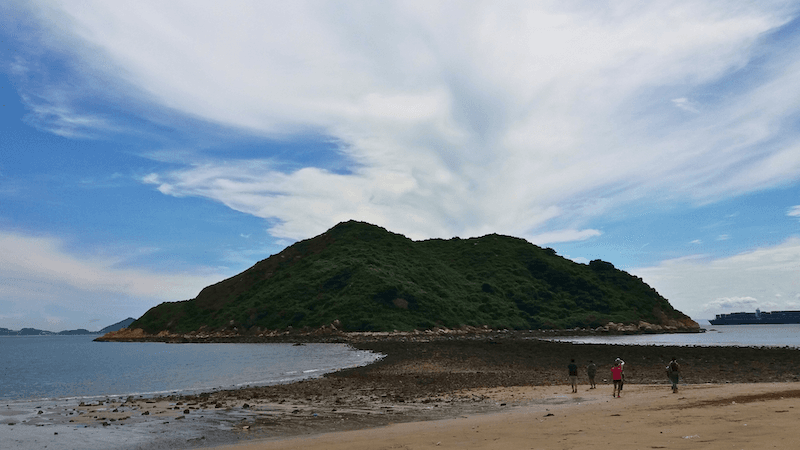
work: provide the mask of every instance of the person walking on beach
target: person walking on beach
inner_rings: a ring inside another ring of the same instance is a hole
[[[624,375],[624,367],[625,363],[622,359],[618,357],[615,361],[615,365],[618,364],[621,368],[621,377],[619,385],[619,391],[621,391],[623,387],[624,383],[625,376]]]
[[[568,366],[569,377],[572,388],[572,393],[577,393],[577,384],[578,368],[576,364],[574,359],[570,359],[572,360]]]
[[[596,363],[595,365],[591,359],[589,363],[586,368],[590,384],[590,389],[595,389],[596,387],[595,378],[597,370],[597,368]]]
[[[678,385],[680,374],[680,366],[677,362],[676,358],[673,357],[669,364],[667,365],[666,369],[668,377],[672,384],[672,389],[673,393],[678,393]]]
[[[611,368],[613,384],[613,388],[612,397],[620,398],[622,382],[622,373],[623,369],[619,359],[615,363],[615,365]]]

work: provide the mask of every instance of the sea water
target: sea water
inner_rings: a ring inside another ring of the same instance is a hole
[[[640,335],[611,335],[581,336],[552,338],[556,341],[593,344],[640,345],[675,346],[729,346],[752,347],[787,347],[800,348],[800,324],[788,324],[780,325],[703,325],[705,333],[650,334]]]
[[[92,398],[114,396],[143,395],[148,396],[176,393],[182,394],[240,387],[247,385],[265,385],[291,382],[344,368],[369,364],[381,356],[374,353],[356,350],[346,344],[185,344],[94,342],[95,336],[16,336],[0,338],[0,401],[50,399]]]
[[[187,449],[233,442],[239,435],[231,432],[241,420],[253,420],[255,412],[245,409],[232,411],[211,409],[189,415],[183,420],[171,420],[156,416],[132,415],[130,419],[107,426],[70,422],[83,401],[88,404],[123,400],[129,396],[148,397],[175,394],[188,394],[249,386],[288,383],[317,376],[340,369],[368,364],[383,356],[372,352],[357,350],[345,344],[189,344],[93,342],[94,336],[0,336],[0,450],[37,450],[45,448],[92,450]]]

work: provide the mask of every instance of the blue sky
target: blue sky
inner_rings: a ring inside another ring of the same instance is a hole
[[[581,263],[600,258],[639,276],[695,320],[734,310],[800,309],[800,9],[792,2],[501,2],[224,2],[10,1],[0,6],[0,328],[98,329],[161,303],[192,298],[205,286],[234,275],[299,239],[311,238],[343,220],[364,220],[416,239],[478,236],[493,232],[521,237]]]

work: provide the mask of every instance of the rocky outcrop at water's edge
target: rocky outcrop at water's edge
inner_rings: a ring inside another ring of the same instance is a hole
[[[494,330],[487,327],[479,327],[465,326],[457,329],[437,328],[425,330],[382,332],[343,332],[334,324],[312,329],[263,330],[256,327],[242,332],[238,329],[210,330],[203,328],[199,330],[185,333],[175,333],[165,330],[151,335],[140,328],[114,331],[97,338],[96,341],[117,342],[329,342],[390,341],[399,340],[418,341],[460,338],[485,339],[492,339],[496,337],[537,337],[546,338],[556,336],[582,335],[674,333],[686,333],[703,332],[698,323],[688,320],[671,320],[665,325],[653,324],[641,321],[637,324],[618,324],[611,322],[598,328],[581,328],[562,330]]]

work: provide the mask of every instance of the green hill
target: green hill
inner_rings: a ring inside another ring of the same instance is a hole
[[[270,329],[317,327],[338,321],[342,329],[382,331],[424,329],[440,326],[453,328],[465,325],[515,329],[597,327],[611,321],[617,323],[687,324],[694,323],[639,278],[617,269],[610,263],[598,260],[585,265],[562,258],[551,249],[538,247],[522,239],[494,234],[477,238],[415,241],[370,224],[352,221],[339,224],[321,235],[295,244],[233,277],[206,288],[193,300],[159,304],[128,327],[154,333],[165,330],[181,333],[205,328]]]

